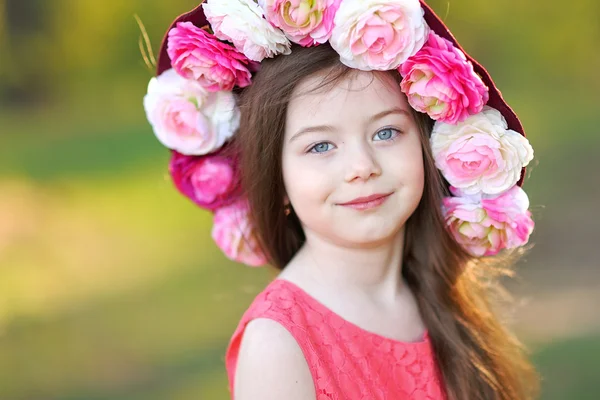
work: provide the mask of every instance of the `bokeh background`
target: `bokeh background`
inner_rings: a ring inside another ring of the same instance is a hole
[[[158,143],[145,119],[141,101],[153,72],[144,64],[139,48],[140,31],[134,16],[142,19],[155,53],[172,18],[196,5],[198,0],[0,0],[0,399],[120,400],[151,399],[228,399],[223,353],[241,314],[273,275],[269,270],[248,268],[227,261],[210,239],[211,216],[177,194],[167,176],[168,152]],[[430,0],[432,7],[443,17],[465,49],[488,68],[505,97],[521,117],[536,154],[525,184],[537,224],[530,253],[519,265],[519,276],[508,284],[516,295],[515,329],[532,351],[532,356],[543,377],[543,399],[599,399],[600,385],[600,263],[599,258],[600,144],[598,95],[600,91],[600,2],[595,0],[551,1]]]

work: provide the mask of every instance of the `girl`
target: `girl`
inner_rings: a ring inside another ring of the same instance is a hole
[[[229,258],[254,266],[269,263],[281,272],[252,302],[234,333],[225,356],[231,394],[236,400],[257,399],[529,399],[535,396],[536,376],[519,343],[495,317],[488,292],[495,273],[490,257],[506,249],[505,255],[526,243],[533,228],[526,195],[521,188],[524,169],[534,155],[517,117],[504,101],[486,71],[462,50],[445,26],[425,3],[414,0],[258,0],[210,0],[174,21],[161,50],[157,77],[151,80],[144,104],[156,136],[174,152],[169,169],[178,189],[202,207],[214,212],[213,238]]]

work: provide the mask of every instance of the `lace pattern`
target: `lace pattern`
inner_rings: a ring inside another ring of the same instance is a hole
[[[300,346],[309,366],[314,381],[317,400],[376,400],[399,399],[422,400],[444,400],[445,396],[436,372],[434,357],[428,335],[418,342],[409,343],[397,341],[365,330],[349,322],[327,308],[291,282],[275,279],[255,299],[243,316],[230,342],[226,355],[226,364],[229,380],[229,389],[232,396],[236,362],[243,331],[248,323],[254,318],[269,318],[279,323],[290,332]]]

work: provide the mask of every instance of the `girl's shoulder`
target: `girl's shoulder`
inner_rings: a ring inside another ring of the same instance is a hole
[[[277,399],[304,400],[314,398],[315,390],[312,374],[301,347],[289,331],[279,323],[271,319],[263,318],[255,318],[248,322],[239,338],[239,347],[234,350],[230,348],[227,354],[229,381],[232,398],[241,399]]]
[[[276,279],[271,282],[259,293],[255,297],[242,316],[234,333],[231,341],[233,342],[236,338],[246,330],[248,324],[252,321],[258,319],[269,319],[277,322],[289,329],[292,321],[297,320],[297,315],[307,311],[303,305],[306,301],[293,283],[280,279]]]
[[[276,395],[280,398],[299,399],[307,399],[309,394],[314,394],[314,386],[310,369],[303,351],[304,338],[302,334],[302,324],[298,321],[304,319],[297,313],[303,313],[300,299],[297,292],[293,286],[276,278],[256,296],[242,316],[227,348],[225,360],[229,383],[229,389],[233,398],[234,388],[248,398],[263,398],[267,395]],[[261,382],[262,376],[269,381]],[[255,373],[261,371],[260,375]]]

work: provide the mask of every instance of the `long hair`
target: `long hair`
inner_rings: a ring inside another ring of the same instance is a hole
[[[496,316],[490,295],[492,285],[506,268],[497,268],[489,260],[472,257],[454,240],[446,228],[441,209],[442,199],[448,193],[447,184],[435,166],[428,140],[434,123],[427,115],[412,111],[420,130],[425,172],[425,189],[419,205],[406,223],[406,237],[403,253],[402,275],[415,295],[429,333],[436,359],[439,376],[443,383],[449,400],[523,400],[535,398],[537,391],[537,376],[534,369],[528,361],[524,349],[514,336],[510,334]],[[341,64],[336,53],[327,43],[316,47],[306,48],[295,45],[290,55],[264,60],[251,85],[240,92],[241,124],[235,140],[240,156],[242,183],[251,208],[250,217],[256,229],[259,242],[273,266],[282,270],[306,241],[299,219],[293,212],[286,216],[284,206],[285,189],[282,170],[282,153],[286,111],[293,91],[301,80],[315,73],[325,73],[322,88],[330,87],[353,71]],[[402,77],[393,70],[390,74],[399,83]]]

